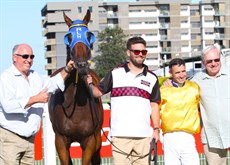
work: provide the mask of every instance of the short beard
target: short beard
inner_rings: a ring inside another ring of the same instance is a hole
[[[136,61],[131,58],[130,60],[134,66],[141,69],[143,67],[143,63],[140,64],[136,62]]]

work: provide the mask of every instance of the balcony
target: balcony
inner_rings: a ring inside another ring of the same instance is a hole
[[[217,40],[221,40],[225,38],[225,35],[224,34],[216,33],[214,35],[214,39]]]
[[[56,39],[47,39],[44,44],[44,46],[51,45],[56,45]]]
[[[45,54],[45,58],[54,57],[56,57],[56,51],[46,51]]]
[[[160,53],[162,54],[163,53],[170,53],[171,52],[171,48],[167,47],[168,48],[162,48]]]
[[[160,38],[160,40],[167,40],[167,38],[168,40],[167,35],[161,35]]]
[[[222,11],[216,10],[214,12],[214,16],[219,16],[224,15],[226,14]]]
[[[108,12],[107,14],[107,18],[110,19],[117,19],[118,17],[117,16],[117,12],[112,12],[114,13]]]
[[[46,17],[43,18],[45,19],[42,19],[42,27],[45,27],[48,20],[48,19],[47,15]]]
[[[160,28],[165,29],[169,28],[169,23],[160,23]]]
[[[161,10],[160,13],[159,17],[169,17],[169,11],[165,10]]]
[[[224,28],[225,27],[225,23],[223,22],[215,21],[214,26],[216,28]]]
[[[48,32],[48,29],[46,27],[42,32],[42,36],[46,36]]]

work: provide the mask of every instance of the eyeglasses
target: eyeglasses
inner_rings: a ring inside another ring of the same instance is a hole
[[[30,59],[34,59],[35,55],[31,54],[33,55],[24,54],[24,55],[19,54],[15,54],[15,55],[20,56],[24,59],[28,59],[30,56]]]
[[[217,62],[215,63],[220,62],[220,58],[217,58],[215,59],[206,60],[206,64],[211,64],[213,62]]]
[[[146,55],[148,51],[146,50],[136,50],[128,49],[136,55],[140,55],[138,54],[142,53],[142,55]]]

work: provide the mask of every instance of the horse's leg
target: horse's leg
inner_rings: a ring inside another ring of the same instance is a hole
[[[92,165],[100,165],[101,161],[100,151],[102,143],[101,130],[99,129],[96,133],[96,149],[91,160]]]
[[[101,159],[100,155],[100,151],[101,147],[98,147],[100,148],[96,150],[93,155],[91,161],[91,165],[100,165]]]
[[[66,138],[58,134],[55,134],[55,142],[56,148],[60,161],[61,165],[73,165],[70,157],[69,150],[70,145]]]
[[[100,128],[97,132],[89,137],[86,146],[85,144],[85,148],[83,148],[82,153],[82,165],[89,165],[91,161],[92,165],[100,165],[101,157],[100,159],[100,155],[101,141],[102,143]]]

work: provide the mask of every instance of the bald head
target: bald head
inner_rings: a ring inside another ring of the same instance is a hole
[[[31,46],[30,46],[27,44],[18,44],[14,46],[13,49],[12,54],[33,54],[33,50],[32,50]]]

